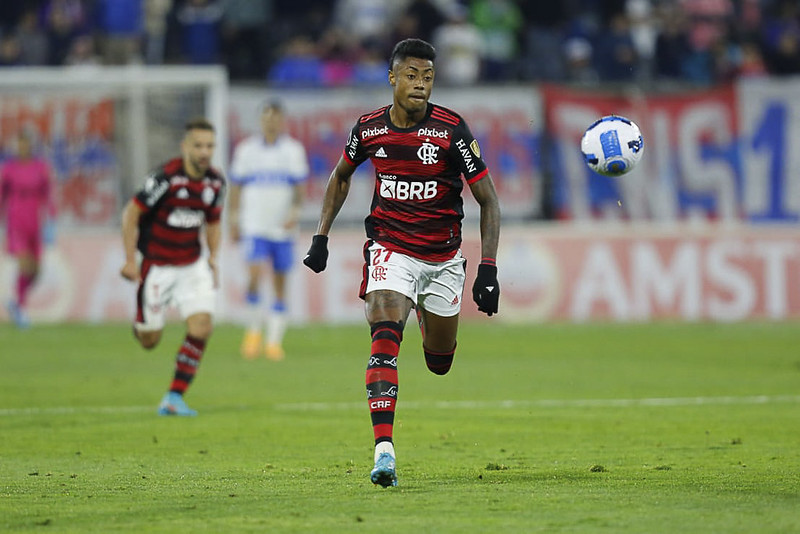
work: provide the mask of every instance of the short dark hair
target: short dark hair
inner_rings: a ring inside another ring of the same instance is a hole
[[[273,111],[279,113],[283,113],[284,109],[283,103],[277,99],[271,99],[264,102],[261,106],[261,112],[262,114],[268,111]]]
[[[390,69],[393,68],[396,61],[403,61],[410,57],[434,61],[436,57],[436,52],[434,47],[429,43],[421,39],[415,38],[408,38],[397,43],[392,52],[390,59]]]
[[[207,119],[203,118],[196,118],[188,121],[185,125],[184,129],[187,133],[193,130],[204,130],[208,131],[215,132],[215,128]]]

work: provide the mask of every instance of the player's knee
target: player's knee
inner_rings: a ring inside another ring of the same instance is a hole
[[[134,334],[137,339],[142,347],[147,350],[151,350],[155,348],[159,343],[161,338],[161,331],[147,332],[143,332],[134,330]]]
[[[210,317],[196,317],[189,321],[187,325],[187,334],[195,338],[203,340],[209,339],[213,331],[213,322]]]

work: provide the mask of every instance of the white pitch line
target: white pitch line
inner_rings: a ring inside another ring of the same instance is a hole
[[[443,409],[497,409],[542,408],[591,407],[639,407],[643,406],[664,407],[702,405],[749,405],[783,403],[800,403],[800,395],[758,395],[753,396],[691,397],[623,399],[552,399],[530,400],[472,401],[435,401],[431,402],[399,401],[397,405],[410,409],[419,409],[432,407]],[[365,408],[363,402],[349,402],[345,403],[290,403],[274,405],[277,410],[292,411],[339,411]]]
[[[404,409],[425,409],[429,408],[462,410],[473,409],[565,408],[576,407],[665,407],[719,405],[749,405],[791,403],[800,403],[800,395],[758,395],[754,396],[686,397],[677,397],[626,399],[549,399],[527,400],[471,401],[401,401],[400,406]],[[56,407],[0,408],[0,417],[43,415],[110,414],[153,412],[153,406],[85,406],[83,407]],[[320,402],[318,403],[284,403],[273,405],[274,409],[280,411],[338,411],[361,410],[365,408],[365,402],[340,402],[336,403]]]

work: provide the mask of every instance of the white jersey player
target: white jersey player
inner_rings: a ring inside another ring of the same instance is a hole
[[[303,198],[303,190],[309,171],[306,151],[302,144],[284,132],[284,110],[279,102],[271,102],[264,106],[261,116],[262,133],[243,139],[235,149],[230,171],[231,185],[229,208],[230,212],[231,234],[234,240],[241,241],[248,266],[248,281],[246,299],[248,310],[248,327],[241,348],[243,356],[249,359],[256,358],[263,349],[268,359],[279,360],[284,357],[282,342],[287,323],[286,283],[288,273],[293,263],[293,250]],[[267,261],[272,267],[273,299],[268,312],[263,306],[260,291],[262,268]],[[266,322],[266,344],[262,340],[262,329]]]

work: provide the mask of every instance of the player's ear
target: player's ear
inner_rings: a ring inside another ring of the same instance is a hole
[[[392,70],[390,69],[388,72],[388,80],[391,86],[395,86],[396,82],[395,76]]]

